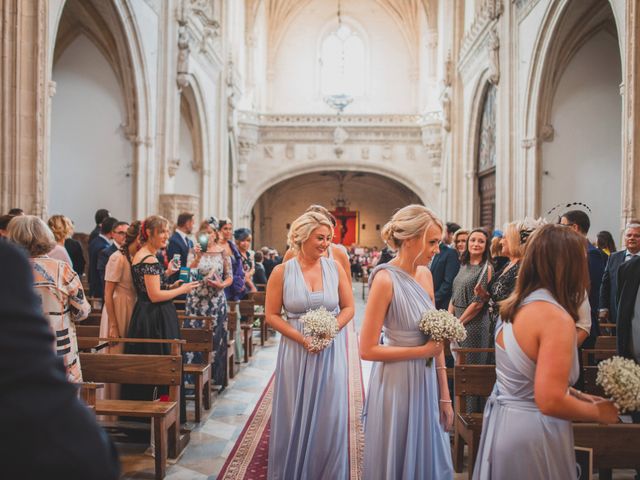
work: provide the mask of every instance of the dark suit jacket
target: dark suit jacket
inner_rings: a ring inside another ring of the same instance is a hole
[[[83,251],[82,246],[77,240],[71,238],[67,238],[64,245],[72,261],[74,270],[82,280],[82,276],[85,272],[86,262]]]
[[[186,244],[178,232],[174,232],[170,238],[167,247],[167,253],[168,261],[171,261],[175,254],[180,254],[180,261],[181,267],[185,267],[187,264],[189,251],[193,246],[193,242],[187,238],[187,242]],[[179,279],[179,272],[177,272],[168,279],[171,284]]]
[[[102,250],[110,246],[109,242],[101,236],[97,236],[89,243],[89,295],[94,297],[103,298],[104,294],[104,284],[100,280],[100,276],[98,270],[98,256]]]
[[[265,268],[262,263],[255,263],[255,271],[253,277],[253,281],[254,285],[261,284],[267,284],[267,278]],[[264,287],[256,287],[260,291],[264,291]]]
[[[447,309],[452,295],[452,287],[453,281],[457,274],[460,268],[460,264],[457,251],[441,243],[439,253],[435,255],[431,263],[430,268],[433,278],[434,283],[436,308],[441,309]]]
[[[591,308],[591,319],[592,321],[591,332],[589,336],[582,346],[584,348],[592,348],[595,344],[595,340],[600,334],[598,319],[599,297],[602,280],[607,260],[606,254],[588,242],[587,253],[588,266],[590,279],[590,283],[589,300]]]
[[[617,311],[617,348],[618,354],[628,358],[634,358],[630,346],[632,332],[631,327],[631,323],[633,318],[636,298],[640,284],[640,257],[634,257],[621,265],[618,270]]]
[[[114,241],[110,246],[101,250],[98,255],[97,268],[100,280],[102,290],[104,291],[106,267],[110,256],[118,250],[117,246]]]
[[[76,387],[67,382],[63,362],[53,351],[54,339],[49,323],[40,312],[38,299],[33,290],[33,279],[28,261],[22,252],[7,242],[0,242],[0,264],[5,274],[0,276],[0,422],[3,438],[0,450],[1,477],[9,479],[93,479],[110,480],[119,478],[119,463],[115,449],[96,421],[95,416],[78,400]]]
[[[101,233],[101,227],[100,225],[96,225],[96,226],[92,231],[89,236],[89,243]]]
[[[268,279],[271,274],[272,271],[275,266],[275,262],[273,260],[269,259],[264,259],[263,261],[263,265],[265,270],[265,274],[267,278]]]
[[[608,259],[607,264],[602,279],[599,298],[599,309],[609,309],[609,319],[611,322],[615,322],[617,311],[616,301],[617,287],[617,275],[619,267],[624,262],[626,250],[612,253]]]

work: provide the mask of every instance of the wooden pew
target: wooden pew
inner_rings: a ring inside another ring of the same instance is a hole
[[[180,387],[182,380],[182,362],[181,347],[185,340],[137,339],[101,339],[99,341],[125,343],[167,343],[171,345],[171,355],[96,354],[90,353],[80,353],[80,359],[84,381],[92,382],[130,384],[163,385],[169,386],[169,402],[118,400],[96,400],[94,412],[98,415],[108,415],[151,418],[154,425],[155,453],[155,473],[157,480],[165,477],[167,456],[176,457],[178,453],[180,426],[179,410],[180,394]]]
[[[623,424],[603,425],[592,423],[585,423],[573,422],[574,442],[576,446],[589,448],[593,448],[593,456],[594,468],[601,470],[618,468],[627,469],[640,469],[640,424]]]
[[[236,372],[235,361],[235,342],[236,328],[238,320],[238,311],[237,313],[238,302],[232,302],[228,302],[227,315],[228,334],[227,351],[227,358],[228,368],[226,384],[228,384],[228,379],[234,378]]]
[[[213,339],[212,318],[203,316],[195,316],[177,315],[181,326],[181,338],[187,342],[183,347],[182,352],[188,352],[201,353],[204,360],[204,363],[192,364],[183,364],[183,374],[193,374],[195,379],[194,393],[195,407],[195,417],[196,423],[200,423],[203,413],[203,408],[207,410],[211,409],[211,388],[213,352]],[[201,328],[184,327],[186,321],[195,320],[202,321],[204,326]]]
[[[255,315],[254,302],[251,300],[241,300],[239,303],[239,307],[241,319],[241,329],[243,333],[244,353],[244,362],[247,363],[249,358],[253,356],[253,324],[255,320]]]
[[[466,356],[471,353],[494,353],[494,348],[459,348],[453,350],[457,355],[456,364],[454,368],[454,389],[455,393],[454,412],[454,427],[455,425],[453,460],[455,472],[461,473],[463,469],[463,458],[464,446],[466,442],[468,449],[468,465],[469,479],[472,478],[479,443],[482,429],[482,412],[466,414],[466,396],[488,397],[492,391],[496,380],[495,365],[470,365],[466,363]]]
[[[259,319],[260,323],[260,345],[263,346],[268,337],[268,330],[265,318],[265,307],[266,293],[263,291],[249,293],[249,299],[253,301],[255,306],[259,306],[263,308],[261,313],[254,313],[255,318]]]

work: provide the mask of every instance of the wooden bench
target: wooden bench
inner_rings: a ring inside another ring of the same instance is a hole
[[[238,314],[237,310],[238,302],[228,302],[227,315],[228,334],[227,349],[227,360],[228,366],[227,379],[224,385],[228,384],[228,379],[234,378],[236,372],[235,361],[235,343],[236,329],[238,321]]]
[[[196,423],[200,423],[203,413],[203,408],[207,410],[211,408],[212,369],[213,353],[213,339],[212,318],[203,316],[195,316],[177,315],[181,324],[181,338],[187,342],[183,347],[182,351],[186,352],[201,353],[205,363],[183,364],[183,374],[190,374],[194,376],[195,380],[194,390],[195,410],[195,417]],[[200,328],[185,327],[185,322],[192,320],[202,321],[204,326]]]
[[[453,456],[454,470],[459,473],[463,471],[463,460],[464,446],[466,442],[468,449],[468,465],[469,479],[472,478],[479,443],[482,430],[483,412],[466,413],[466,397],[470,396],[487,397],[491,394],[496,380],[495,365],[472,365],[466,364],[466,355],[474,353],[494,353],[494,348],[459,348],[453,350],[457,356],[454,371],[454,389],[455,393],[454,414],[454,422],[455,426]]]
[[[125,343],[171,343],[171,355],[149,355],[80,353],[80,361],[84,380],[89,382],[156,385],[169,386],[169,402],[123,400],[95,400],[95,414],[147,418],[151,418],[154,426],[155,454],[155,473],[157,480],[165,477],[167,456],[177,457],[179,445],[180,425],[179,405],[180,399],[180,387],[182,380],[182,362],[181,347],[185,340],[135,339],[100,339],[99,341]]]
[[[593,464],[595,469],[604,470],[617,468],[628,469],[640,469],[640,424],[623,424],[603,425],[592,423],[585,423],[573,422],[574,442],[576,446],[589,448],[593,449]]]
[[[265,342],[268,338],[268,330],[265,318],[265,311],[266,293],[263,291],[256,292],[251,292],[249,295],[249,299],[253,301],[255,306],[259,306],[262,307],[262,312],[254,312],[255,318],[259,319],[260,323],[260,345],[263,346]]]
[[[255,315],[254,302],[251,300],[241,300],[239,303],[239,308],[241,319],[240,327],[243,333],[244,357],[244,362],[247,363],[249,358],[253,356],[253,325],[255,321]]]

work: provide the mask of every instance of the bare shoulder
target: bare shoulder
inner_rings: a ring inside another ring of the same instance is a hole
[[[383,269],[378,271],[373,279],[372,288],[375,286],[385,288],[392,288],[393,284],[392,278],[390,273]]]
[[[269,278],[271,281],[271,278],[283,278],[284,274],[285,265],[286,264],[283,263],[276,265],[273,269]]]
[[[292,259],[295,255],[292,249],[290,247],[285,253],[282,263],[284,264],[286,262]]]
[[[542,334],[549,332],[553,335],[575,333],[575,322],[568,313],[561,308],[549,302],[543,301],[534,301],[524,306],[517,312],[514,324],[520,324],[517,326],[527,328],[528,330],[540,332]]]

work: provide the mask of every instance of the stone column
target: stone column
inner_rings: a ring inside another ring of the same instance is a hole
[[[49,74],[47,70],[47,0],[3,0],[0,4],[0,21],[3,27],[1,40],[0,77],[0,212],[5,213],[9,208],[18,207],[37,215],[46,215],[46,174],[47,138]]]

